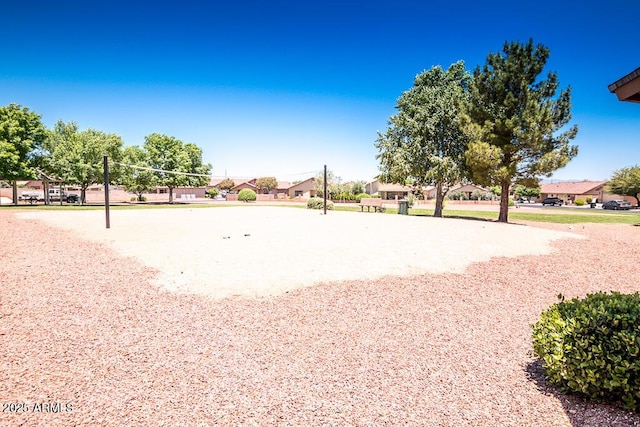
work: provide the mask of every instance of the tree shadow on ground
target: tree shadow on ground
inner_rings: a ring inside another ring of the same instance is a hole
[[[494,223],[498,223],[498,220],[493,218],[488,218],[471,216],[455,215],[446,214],[441,217],[443,219],[455,219],[475,221],[481,222]],[[412,216],[423,217],[433,217],[433,215],[427,214],[412,214]],[[527,226],[526,224],[510,222],[507,223],[510,225]]]
[[[562,405],[567,416],[574,427],[599,427],[603,426],[614,427],[633,427],[640,426],[640,413],[636,413],[607,403],[596,402],[580,396],[561,393],[548,383],[542,364],[539,359],[528,364],[526,368],[526,372],[529,379],[535,383],[539,391],[547,395],[555,397]]]
[[[446,219],[460,219],[477,221],[486,222],[497,222],[497,219],[479,217],[451,215],[447,214],[439,218]],[[411,216],[422,217],[432,217],[437,218],[439,217],[435,217],[431,214],[424,213],[418,213],[414,214],[411,214]]]

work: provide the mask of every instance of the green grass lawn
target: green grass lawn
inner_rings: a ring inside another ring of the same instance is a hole
[[[640,212],[622,213],[611,211],[596,210],[577,213],[571,209],[562,209],[563,213],[549,213],[509,211],[509,220],[513,222],[522,221],[545,222],[565,224],[594,223],[640,224]],[[209,204],[125,204],[111,205],[110,210],[151,209],[183,209],[220,208],[231,206],[263,206],[250,203],[241,203]],[[34,205],[6,206],[7,209],[35,210],[104,210],[104,206],[96,205],[81,206],[80,205]],[[452,210],[448,211],[445,206],[444,217],[497,220],[498,212],[493,212],[469,210]],[[433,216],[433,209],[411,208],[408,214],[412,216]],[[335,211],[360,212],[360,207],[356,205],[347,205],[335,204]],[[386,208],[384,214],[397,214],[397,208]],[[301,205],[282,205],[291,208],[305,208]],[[372,212],[368,213],[364,214],[376,214]]]
[[[563,211],[572,213],[543,213],[519,212],[509,211],[509,221],[522,221],[547,222],[565,224],[588,223],[609,223],[636,224],[640,223],[640,211],[636,213],[617,213],[613,211],[604,211],[600,210],[586,213],[575,213],[570,209],[564,209]],[[447,211],[446,206],[442,215],[447,217],[491,219],[496,221],[499,213],[493,212],[469,210],[453,210]],[[409,215],[416,216],[433,216],[434,209],[412,208],[409,211]],[[356,206],[336,206],[335,209],[339,211],[349,211],[360,212],[360,208]],[[385,214],[397,214],[398,210],[395,208],[385,208]]]

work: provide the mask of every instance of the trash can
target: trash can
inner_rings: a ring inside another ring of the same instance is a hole
[[[398,214],[404,215],[408,215],[408,201],[406,200],[400,200],[398,201],[399,205]]]

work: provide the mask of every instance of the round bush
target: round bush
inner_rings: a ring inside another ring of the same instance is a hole
[[[238,200],[241,201],[247,202],[256,200],[256,195],[255,191],[246,188],[239,191],[238,196]]]
[[[637,323],[640,318],[640,294],[622,294],[615,292],[608,294],[598,292],[583,299],[574,299],[567,301],[560,295],[561,301],[542,313],[540,320],[533,327],[533,342],[534,354],[541,359],[550,382],[555,385],[562,391],[580,394],[599,400],[621,403],[627,408],[640,411],[640,328]]]
[[[581,199],[579,199],[575,200],[576,207],[577,206],[583,206],[585,205],[585,201]]]
[[[308,200],[307,204],[307,208],[312,209],[323,209],[324,207],[324,201],[322,198],[314,197],[313,197]],[[327,200],[327,210],[333,210],[334,206],[334,205],[333,201]]]

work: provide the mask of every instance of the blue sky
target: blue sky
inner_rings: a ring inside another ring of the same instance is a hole
[[[554,173],[553,179],[607,179],[615,169],[640,163],[636,149],[640,105],[619,102],[606,86],[640,66],[637,57],[639,3],[633,0],[493,1],[428,2],[424,1],[236,1],[232,2],[156,1],[35,1],[3,4],[0,34],[3,44],[0,60],[0,105],[16,102],[38,112],[49,128],[59,119],[78,122],[81,129],[92,128],[119,134],[127,145],[143,145],[145,135],[158,132],[200,145],[216,176],[272,176],[291,180],[309,177],[325,165],[344,180],[369,180],[378,173],[374,143],[379,131],[384,131],[398,96],[412,85],[415,75],[437,64],[446,67],[461,58],[469,70],[483,64],[488,53],[499,51],[505,41],[533,41],[546,45],[552,52],[545,71],[557,71],[562,88],[572,86],[573,120],[581,130],[574,141],[581,153],[566,167]]]

